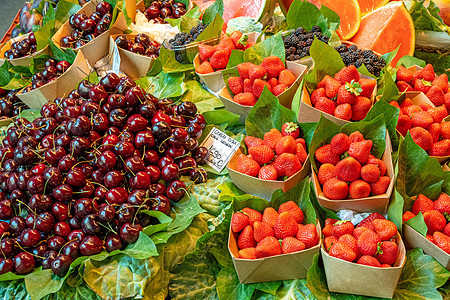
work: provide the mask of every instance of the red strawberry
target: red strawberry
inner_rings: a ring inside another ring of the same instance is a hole
[[[281,132],[283,136],[291,136],[295,139],[297,139],[300,133],[300,129],[299,129],[298,125],[292,122],[287,122],[282,125],[282,129]]]
[[[273,164],[279,176],[285,176],[290,177],[299,171],[302,167],[302,165],[298,159],[294,154],[288,153],[283,153],[276,158]]]
[[[340,237],[339,238],[339,242],[347,244],[355,253],[356,255],[356,260],[360,258],[361,255],[357,246],[357,242],[356,238],[353,235],[349,234],[345,234]]]
[[[211,45],[199,44],[198,46],[200,59],[204,62],[205,61],[209,59],[214,53],[216,49],[212,46]]]
[[[245,50],[245,47],[247,43],[248,37],[249,36],[243,35],[243,33],[239,31],[235,31],[231,33],[230,37],[232,40],[234,44],[236,49],[243,50]]]
[[[297,144],[295,141],[294,137],[287,135],[289,136],[283,136],[278,142],[275,148],[276,154],[280,155],[284,153],[289,153],[296,154],[297,148]]]
[[[302,165],[303,165],[306,160],[308,155],[305,148],[302,143],[297,143],[296,146],[296,152],[295,154],[299,160]]]
[[[380,176],[384,176],[386,174],[387,170],[387,168],[384,162],[381,160],[371,155],[369,155],[369,160],[368,158],[367,164],[372,164],[377,165],[380,171]]]
[[[324,243],[325,249],[328,253],[330,249],[333,244],[338,243],[338,239],[334,236],[327,236],[326,238],[325,236]]]
[[[434,203],[434,209],[438,211],[443,214],[450,214],[450,196],[444,193],[442,193],[439,197]]]
[[[431,102],[436,106],[440,106],[440,105],[444,104],[444,93],[440,87],[438,86],[432,86],[426,93],[426,95]]]
[[[422,109],[423,111],[427,111],[432,108],[434,107],[430,104],[428,103],[423,103],[419,105]]]
[[[252,156],[255,161],[261,165],[267,164],[268,163],[273,159],[274,155],[273,151],[269,146],[265,145],[261,145],[257,146],[248,148],[248,153]]]
[[[302,224],[304,216],[303,212],[300,208],[296,203],[292,201],[288,201],[280,205],[278,212],[280,214],[284,212],[289,212],[296,222],[300,224],[301,222]]]
[[[450,139],[450,122],[445,122],[441,123],[441,134],[444,139]]]
[[[278,79],[276,78],[271,78],[268,80],[267,81],[270,85],[272,89],[272,91],[274,87],[278,85]]]
[[[410,98],[406,98],[401,102],[400,106],[402,110],[405,109],[405,108],[410,106],[413,105],[412,100]]]
[[[246,46],[245,45],[245,50],[254,46],[256,44],[253,42],[248,42]]]
[[[450,225],[449,225],[450,223],[448,223],[445,227],[443,231],[444,234],[448,236],[450,236]],[[433,240],[432,242],[434,242]]]
[[[265,69],[261,66],[253,64],[250,64],[248,70],[249,78],[250,80],[261,79],[266,76],[267,73]]]
[[[361,165],[357,160],[352,157],[348,157],[336,163],[336,167],[335,171],[336,177],[344,181],[348,182],[352,182],[360,178],[361,174]]]
[[[449,85],[448,78],[447,74],[444,73],[437,77],[432,81],[432,85],[440,87],[444,93],[447,93],[449,89]]]
[[[348,151],[350,146],[350,140],[349,136],[343,133],[338,133],[331,139],[330,143],[331,147],[331,151],[335,154],[339,155],[344,153]]]
[[[348,151],[349,155],[357,160],[362,164],[366,163],[368,159],[373,143],[371,140],[367,140],[359,142],[351,143]]]
[[[315,90],[314,90],[311,95],[310,100],[311,100],[311,104],[315,107],[318,99],[322,97],[326,97],[326,95],[325,88],[319,88]]]
[[[229,88],[233,94],[237,95],[235,94],[243,93],[244,89],[243,88],[243,79],[240,77],[229,77],[228,80],[228,84]]]
[[[436,75],[435,74],[433,66],[431,64],[427,64],[424,68],[416,73],[417,78],[423,79],[427,81],[432,82],[435,78]]]
[[[272,226],[273,227],[275,226],[276,220],[277,219],[279,215],[277,211],[273,208],[271,207],[267,207],[264,211],[263,213],[262,222],[264,222]]]
[[[274,237],[267,237],[259,243],[256,247],[256,253],[258,258],[271,257],[269,256],[279,255],[282,253],[280,244],[276,238]]]
[[[352,81],[352,80],[355,82],[359,82],[360,78],[357,68],[353,65],[350,65],[350,66],[342,68],[339,72],[335,74],[335,79],[339,81],[342,84],[348,83]]]
[[[427,233],[426,238],[427,240],[433,243],[435,243],[433,235],[428,235]]]
[[[335,116],[338,118],[345,120],[350,121],[352,117],[352,108],[350,104],[347,103],[336,106],[334,113],[334,117]]]
[[[402,136],[406,136],[407,133],[410,128],[411,130],[412,125],[411,124],[411,120],[409,116],[405,115],[400,115],[398,119],[397,125],[396,128],[400,133]]]
[[[362,220],[357,226],[357,228],[362,227],[366,227],[370,229],[375,230],[374,225],[373,227],[372,221],[376,219],[385,219],[385,217],[384,216],[376,212],[371,214],[370,215]]]
[[[205,61],[195,68],[195,71],[199,74],[204,74],[213,73],[214,71],[214,70],[209,61]]]
[[[244,259],[256,259],[258,258],[256,254],[256,248],[252,247],[248,247],[250,248],[244,248],[246,249],[239,250],[239,258]]]
[[[305,149],[307,149],[305,140],[302,138],[296,138],[296,140],[295,140],[297,144],[301,144],[304,148]]]
[[[432,148],[428,152],[430,156],[449,156],[450,154],[450,139],[444,139],[433,144]]]
[[[297,239],[293,237],[287,237],[282,240],[282,246],[281,244],[283,254],[292,253],[304,250],[305,248],[305,244]]]
[[[423,93],[427,94],[431,87],[431,82],[423,80],[424,79],[416,79],[414,83],[414,90],[417,91],[423,92]]]
[[[235,47],[233,40],[228,36],[224,36],[216,47],[216,51],[219,51],[224,50],[228,52],[229,55],[233,49],[234,51]]]
[[[246,143],[247,148],[258,146],[262,144],[263,142],[263,140],[259,138],[251,136],[246,136],[244,139],[245,145]]]
[[[402,114],[402,109],[400,107],[399,103],[396,101],[392,101],[388,103],[393,106],[398,108],[400,110],[399,114],[400,113],[401,116]]]
[[[450,254],[450,237],[440,232],[437,231],[433,233],[433,235],[434,243],[442,250],[448,254]]]
[[[237,243],[239,249],[243,249],[256,246],[256,242],[254,239],[254,234],[252,226],[249,225],[248,224],[240,234],[238,238]]]
[[[415,113],[422,112],[423,110],[420,106],[416,105],[411,105],[402,109],[403,113],[410,117],[412,117]]]
[[[238,162],[237,171],[244,174],[255,177],[258,175],[260,167],[258,163],[254,160],[249,158],[243,154],[238,155]]]
[[[253,83],[252,91],[253,95],[257,98],[259,98],[263,91],[264,87],[267,87],[271,92],[271,89],[270,84],[263,80],[259,79],[255,79]]]
[[[362,232],[357,239],[357,245],[359,250],[362,255],[374,255],[376,252],[378,243],[381,242],[381,238],[373,231],[369,229],[367,229]],[[365,227],[361,227],[359,228],[363,228]]]
[[[247,215],[241,212],[236,212],[238,213],[234,213],[231,220],[231,227],[232,231],[236,233],[241,231],[242,230],[248,225],[249,225],[249,219]]]
[[[340,220],[329,218],[328,217],[325,221],[325,226],[322,230],[322,232],[325,237],[332,236],[333,234],[333,225]]]
[[[249,223],[252,227],[254,223],[256,221],[262,221],[262,214],[258,211],[247,207],[243,209],[242,208],[242,212],[246,214],[249,218]]]
[[[444,118],[447,117],[448,113],[448,111],[445,105],[444,104],[442,105],[434,108],[430,108],[427,112],[433,119],[434,123],[441,123]]]
[[[415,113],[411,118],[411,123],[412,127],[421,127],[425,129],[427,129],[434,121],[432,117],[427,113],[429,112],[417,112],[419,113]]]
[[[283,239],[290,236],[295,237],[298,231],[298,225],[289,212],[282,212],[284,213],[280,213],[277,219],[274,227],[275,237],[278,239]]]
[[[375,228],[376,233],[380,236],[381,240],[384,241],[389,240],[396,235],[397,231],[397,227],[396,226],[392,221],[384,219],[376,219],[372,221],[372,223]]]
[[[365,164],[361,169],[361,177],[364,181],[372,183],[378,181],[378,180],[380,176],[380,170],[377,165],[371,164]]]
[[[239,104],[246,106],[252,106],[256,104],[257,100],[252,93],[246,92],[242,93],[240,93],[236,95],[233,97],[233,101]]]
[[[281,74],[279,73],[285,69],[285,68],[284,64],[281,59],[277,56],[271,56],[264,58],[260,65],[266,69],[268,77],[271,78],[276,78]]]
[[[365,265],[375,267],[381,267],[381,265],[379,261],[374,257],[369,255],[363,255],[357,262],[357,264]]]
[[[259,243],[261,241],[265,238],[269,236],[274,236],[274,231],[272,227],[268,224],[263,222],[257,221],[255,221],[253,226],[254,230],[254,237],[255,241]]]
[[[371,185],[371,190],[373,195],[380,195],[386,193],[387,190],[390,184],[391,179],[387,176],[381,176],[377,182],[369,184]]]
[[[337,100],[337,104],[342,104],[346,103],[351,104],[355,104],[357,100],[357,96],[359,96],[362,90],[358,82],[353,82],[349,83],[342,84],[338,91]]]
[[[340,157],[339,155],[334,153],[331,149],[331,146],[332,145],[328,144],[316,149],[315,154],[315,158],[322,164],[329,163],[333,165],[335,165],[340,161]]]
[[[271,165],[265,165],[260,168],[258,176],[259,179],[268,180],[276,180],[278,179],[278,175],[276,169]]]
[[[282,135],[278,129],[273,128],[270,131],[265,133],[264,136],[263,144],[268,145],[272,149],[274,150],[277,144],[282,137]]]
[[[325,76],[324,81],[325,79],[325,86],[326,96],[331,99],[337,97],[338,91],[341,85],[341,83],[333,78],[329,76]]]
[[[415,217],[415,216],[411,211],[407,211],[403,214],[402,219],[403,220],[401,221],[406,222],[411,219]]]
[[[215,69],[225,69],[228,63],[230,55],[230,51],[226,50],[218,50],[211,56],[210,60],[211,66]]]
[[[404,81],[408,83],[413,79],[413,72],[410,70],[409,70],[403,66],[399,66],[396,73],[396,80],[399,81]]]
[[[369,196],[371,191],[371,187],[370,184],[362,180],[356,180],[351,183],[349,187],[349,192],[350,198],[354,199],[358,199],[365,198]]]
[[[411,129],[410,128],[409,132],[414,142],[424,150],[429,150],[433,145],[433,139],[431,135],[427,130],[420,127],[416,127]]]
[[[333,165],[328,163],[324,164],[322,164],[319,169],[317,175],[319,183],[322,185],[329,179],[335,177],[335,168],[337,168]]]
[[[336,107],[335,103],[331,100],[325,97],[322,97],[318,99],[316,103],[315,108],[326,113],[331,114],[329,115],[334,115],[334,114]]]
[[[372,79],[370,79],[360,78],[359,83],[361,87],[362,91],[361,93],[360,91],[360,96],[364,97],[371,98],[374,90],[376,86],[376,80]]]
[[[365,97],[359,96],[358,95],[356,103],[352,106],[352,120],[357,121],[359,121],[365,118],[370,109],[372,105],[372,103],[370,99]]]
[[[340,220],[342,221],[337,221],[337,222],[333,224],[333,235],[337,237],[338,238],[346,234],[350,234],[351,235],[353,234],[354,226],[352,222],[348,220]]]
[[[354,131],[356,132],[353,132],[349,135],[350,143],[359,142],[360,142],[365,140],[363,136],[359,131]]]
[[[283,84],[279,84],[277,85],[273,88],[272,92],[274,96],[278,96],[287,90],[289,88],[285,85]]]
[[[436,231],[443,231],[446,225],[446,219],[443,214],[436,210],[429,210],[423,214],[423,217],[428,229],[428,234],[431,234]]]
[[[292,71],[285,69],[286,70],[282,70],[279,74],[279,76],[278,80],[280,84],[283,84],[289,87],[296,81],[296,78]]]
[[[244,79],[244,80],[249,78],[249,72],[250,66],[254,65],[253,64],[249,62],[245,62],[237,65],[237,69],[239,73],[239,76]]]
[[[414,89],[411,85],[404,81],[398,81],[396,85],[399,90],[400,93],[406,92],[410,92],[414,91]]]
[[[317,233],[317,229],[315,225],[311,223],[306,225],[298,224],[298,231],[296,237],[298,240],[304,243],[307,249],[316,246],[319,242],[320,239],[318,234]]]
[[[337,243],[332,244],[328,252],[330,256],[338,258],[347,261],[351,262],[355,260],[356,256],[355,252],[346,244],[341,242],[337,242]]]
[[[419,194],[414,203],[411,210],[414,215],[416,215],[420,212],[422,212],[422,214],[426,212],[434,209],[434,202],[430,199],[422,194]]]
[[[342,200],[348,197],[348,185],[346,182],[336,178],[331,178],[325,182],[323,186],[323,192],[325,196],[326,197],[332,200]]]
[[[243,88],[245,93],[252,93],[253,89],[253,84],[252,80],[251,80],[247,78],[248,79],[244,79],[243,84]]]
[[[356,227],[354,230],[353,235],[358,241],[358,239],[362,234],[363,232],[367,231],[371,231],[375,233],[374,230],[374,229],[371,229],[367,227],[361,226],[363,227]],[[370,226],[373,228],[373,226],[370,221]]]

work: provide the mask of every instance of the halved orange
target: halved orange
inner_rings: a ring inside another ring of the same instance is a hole
[[[363,16],[385,5],[390,1],[388,0],[358,0],[359,5],[361,13],[362,17]]]

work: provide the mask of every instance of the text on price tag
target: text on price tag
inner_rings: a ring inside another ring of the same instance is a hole
[[[224,169],[228,162],[237,150],[240,144],[235,140],[230,137],[218,129],[214,127],[209,133],[203,142],[201,146],[207,148],[209,153],[206,159],[206,163],[210,166],[216,171],[220,172]]]
[[[121,60],[118,48],[116,43],[113,43],[113,56],[112,69],[114,73],[119,74],[120,67],[121,61]]]

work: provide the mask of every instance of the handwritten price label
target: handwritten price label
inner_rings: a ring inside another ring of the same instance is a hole
[[[209,133],[203,142],[201,146],[208,148],[209,154],[206,159],[206,163],[210,166],[215,170],[219,172],[223,170],[239,147],[239,142],[233,139],[218,129],[214,127]]]
[[[113,43],[113,56],[112,69],[114,73],[119,74],[120,68],[121,60],[118,48],[116,44],[117,43]]]

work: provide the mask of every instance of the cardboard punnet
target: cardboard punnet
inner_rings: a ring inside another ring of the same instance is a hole
[[[333,292],[362,295],[374,297],[387,298],[392,298],[393,296],[405,262],[405,255],[406,251],[403,242],[399,233],[397,233],[396,238],[399,251],[399,256],[393,267],[389,268],[381,268],[363,265],[347,261],[330,256],[324,249],[323,243],[321,249],[321,254],[323,261],[329,291]]]
[[[109,46],[109,36],[115,34],[119,34],[127,29],[127,24],[123,13],[119,11],[117,18],[115,22],[108,30],[101,34],[91,41],[83,46],[76,49],[82,51],[86,59],[90,65],[94,65],[99,59],[108,54]],[[60,46],[60,39],[63,37],[71,34],[73,30],[67,20],[60,29],[56,32],[52,38],[52,41],[58,46]],[[92,0],[83,6],[77,13],[83,13],[89,15],[95,12],[97,2],[102,2],[97,0]]]
[[[327,113],[321,111],[312,106],[311,102],[310,95],[305,85],[301,94],[301,98],[298,117],[298,122],[302,123],[306,123],[317,122],[319,121],[321,115],[339,125],[342,126],[348,123],[351,123],[351,121],[347,121],[336,117]],[[376,85],[370,99],[372,102],[372,106],[375,102],[375,97],[377,93],[377,85]],[[374,79],[374,78],[361,74],[360,75],[361,78]]]
[[[29,92],[23,93],[24,90],[20,91],[17,95],[30,109],[39,109],[50,100],[69,94],[72,90],[76,88],[79,82],[89,74],[90,70],[89,66],[84,57],[83,52],[79,51],[72,65],[59,77],[55,80]]]
[[[32,54],[27,56],[14,59],[8,60],[12,65],[17,66],[29,66],[31,63],[31,59],[38,56],[43,55],[48,55],[50,54],[50,50],[48,45],[43,49],[39,50]],[[26,34],[10,40],[0,49],[0,65],[2,65],[6,59],[5,56],[5,52],[11,48],[12,43],[23,40],[29,36],[29,34]]]
[[[325,197],[321,188],[321,186],[318,180],[317,175],[312,167],[313,183],[316,197],[321,206],[336,211],[347,209],[359,212],[377,212],[384,215],[387,211],[391,194],[393,190],[395,175],[391,156],[392,148],[389,136],[390,135],[386,134],[386,146],[384,154],[381,158],[387,167],[387,171],[386,175],[389,176],[391,181],[385,194],[363,198],[357,199],[332,200]]]
[[[311,167],[309,157],[309,155],[303,165],[302,169],[284,181],[264,180],[241,173],[237,171],[237,163],[239,154],[242,154],[242,150],[238,149],[229,162],[227,167],[231,180],[238,188],[247,193],[270,201],[272,195],[274,191],[281,189],[285,192],[292,188],[309,175]]]
[[[450,171],[450,167],[449,167],[448,163],[444,164],[443,163],[442,170],[445,171]]]
[[[232,258],[240,283],[246,284],[250,283],[261,282],[297,279],[306,278],[308,270],[312,264],[314,255],[319,252],[321,241],[316,246],[294,253],[277,255],[275,256],[257,259],[243,259],[239,258],[237,243],[237,234],[233,233],[230,225],[228,244],[228,248]],[[319,236],[321,236],[321,229],[320,224],[317,220],[316,227]]]
[[[286,61],[286,69],[290,70],[296,76],[296,80],[289,88],[279,95],[278,94],[277,98],[282,106],[289,108],[291,108],[291,104],[294,96],[306,72],[307,67],[293,62]],[[246,118],[252,107],[253,106],[245,106],[237,103],[232,100],[232,97],[228,90],[228,89],[225,85],[217,94],[227,110],[240,116],[239,121],[244,122]]]
[[[201,82],[205,84],[207,88],[214,92],[218,92],[221,89],[226,86],[226,85],[223,78],[222,70],[219,70],[212,73],[206,74],[200,74],[196,72],[196,73],[199,77]],[[252,42],[256,43],[257,40],[260,35],[261,34],[256,32],[252,32],[248,34],[247,34],[249,43],[250,42]],[[202,61],[199,54],[197,54],[194,59],[193,63],[195,68],[200,65]]]
[[[133,79],[135,79],[146,76],[146,75],[151,68],[155,60],[147,56],[134,53],[125,49],[118,47],[118,50],[120,58],[120,71],[124,72],[128,76]],[[114,61],[114,40],[119,35],[111,35],[109,45],[109,53],[111,61]],[[138,34],[125,34],[126,37],[133,39]]]

